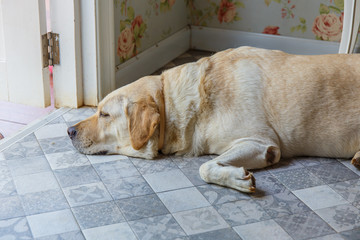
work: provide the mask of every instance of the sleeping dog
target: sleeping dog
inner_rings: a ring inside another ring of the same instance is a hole
[[[69,128],[68,133],[75,147],[84,154],[118,154],[149,159],[155,158],[160,150],[164,154],[195,156],[206,154],[220,155],[200,166],[200,175],[204,181],[236,189],[245,192],[255,192],[255,178],[247,169],[257,169],[266,167],[277,163],[281,157],[286,158],[297,156],[312,156],[342,158],[352,158],[353,165],[360,166],[360,95],[360,55],[348,55],[340,54],[313,56],[291,55],[280,51],[259,49],[250,47],[241,47],[220,52],[208,57],[170,69],[157,76],[147,76],[112,92],[101,101],[95,114],[87,119]]]

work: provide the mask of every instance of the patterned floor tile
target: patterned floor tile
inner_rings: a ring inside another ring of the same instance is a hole
[[[86,155],[89,160],[91,163],[92,164],[103,163],[118,160],[123,160],[130,159],[126,156],[122,155]]]
[[[81,121],[91,116],[95,113],[95,108],[87,107],[81,107],[83,108],[73,109],[67,112],[63,115],[64,120],[67,122]]]
[[[250,199],[250,198],[249,194],[243,193],[236,190],[216,185],[210,184],[205,184],[207,185],[198,186],[197,188],[208,201],[213,205],[218,204],[240,200],[246,199]]]
[[[287,215],[292,215],[290,214],[305,212],[310,210],[308,207],[289,191],[272,195],[269,195],[258,198],[254,198],[255,201],[264,209],[267,214],[273,218],[280,217]]]
[[[352,171],[340,163],[339,162],[335,162],[333,163],[325,164],[309,167],[309,171],[322,180],[324,183],[329,184],[347,180],[359,178],[359,176],[357,175]]]
[[[8,159],[7,164],[11,172],[12,176],[19,176],[48,171],[50,170],[50,167],[45,156],[38,156],[36,157],[31,157],[19,159],[9,160]]]
[[[63,117],[61,116],[58,117],[46,124],[49,125],[62,123],[65,123],[65,121]]]
[[[42,127],[35,131],[35,135],[37,139],[55,138],[57,137],[68,136],[67,131],[68,126],[64,123],[57,123],[59,124],[46,125]]]
[[[302,158],[297,158],[302,165],[306,167],[309,167],[322,164],[329,163],[333,163],[337,161],[336,159],[330,158],[312,157],[300,157]]]
[[[44,154],[40,147],[39,143],[36,141],[31,141],[27,142],[18,142],[14,144],[5,150],[3,151],[4,157],[5,155],[6,160],[18,159],[23,158],[38,156],[40,156]]]
[[[28,135],[21,139],[19,142],[24,142],[35,141],[36,143],[37,140],[34,133],[32,133]]]
[[[140,175],[140,174],[130,160],[126,159],[124,160],[120,160],[102,163],[97,164],[93,164],[94,167],[101,178],[103,180],[107,180],[123,178],[128,177],[136,176]]]
[[[65,188],[63,189],[65,196],[67,199],[71,207],[80,206],[94,203],[110,201],[112,200],[110,195],[103,184],[104,183],[98,182],[100,183],[94,183],[76,186]]]
[[[0,176],[0,198],[12,196],[17,194],[17,192],[13,181],[12,178],[1,178]]]
[[[68,209],[59,211],[39,214],[37,215],[26,216],[33,235],[35,238],[40,237],[63,233],[74,231],[79,229],[77,224],[70,210]]]
[[[342,182],[335,183],[330,185],[329,186],[342,196],[344,198],[348,201],[351,202],[360,201],[360,179],[353,179],[355,180],[351,180]]]
[[[338,232],[350,230],[360,227],[360,210],[353,206],[349,204],[344,204],[346,205],[340,205],[332,207],[316,210],[315,212],[323,219],[333,228]]]
[[[212,159],[210,156],[206,155],[207,156],[193,157],[188,157],[176,156],[172,156],[172,159],[173,161],[180,169],[185,168],[192,168],[199,169],[200,166],[204,163]]]
[[[323,186],[320,186],[309,188],[298,190],[293,192],[297,197],[313,210],[330,207],[334,206],[348,203],[345,199],[338,194],[332,189],[330,187],[326,185],[321,185]]]
[[[253,200],[249,199],[250,200],[240,200],[235,202],[231,202],[217,205],[214,206],[222,217],[232,226],[236,226],[246,224],[253,223],[270,219],[270,216],[266,213],[264,209]]]
[[[70,152],[65,152],[49,154],[46,154],[46,157],[50,165],[53,170],[67,168],[72,167],[76,167],[81,166],[90,165],[90,163],[87,157],[77,151],[68,151]]]
[[[347,231],[341,232],[340,234],[343,238],[345,240],[356,240],[360,239],[360,228],[356,228],[358,229],[355,229]]]
[[[64,188],[72,186],[85,184],[99,182],[100,180],[99,176],[91,165],[87,165],[85,166],[73,167],[69,168],[61,169],[54,170],[54,173],[59,182],[60,186]]]
[[[85,229],[118,223],[126,221],[115,203],[112,201],[110,202],[105,202],[87,205],[73,208],[72,211],[74,213],[75,217],[81,228],[81,229]]]
[[[275,194],[287,191],[286,187],[275,177],[273,175],[267,174],[261,174],[260,176],[256,176],[256,192],[250,196],[255,196],[259,197],[262,196]]]
[[[292,170],[302,168],[303,166],[301,163],[301,159],[299,158],[292,158],[288,159],[282,159],[277,163],[265,169],[268,171],[272,173],[279,172],[287,170]]]
[[[222,229],[208,232],[192,235],[190,236],[190,240],[233,240],[241,240],[241,239],[237,233],[231,228],[227,228],[229,229]]]
[[[241,239],[246,240],[264,240],[262,239],[271,240],[292,240],[292,238],[273,220],[268,220],[266,221],[258,222],[235,227],[234,228],[235,231],[240,235]]]
[[[133,232],[129,226],[128,223],[125,222],[109,225],[93,228],[83,230],[83,233],[86,239],[87,240],[100,240],[98,239],[105,240],[123,239],[126,240],[137,240]]]
[[[53,173],[49,171],[50,172],[44,172],[33,174],[15,177],[14,180],[15,184],[18,194],[22,194],[21,195],[33,192],[39,192],[59,188],[59,186],[55,178]]]
[[[344,240],[344,238],[339,234],[331,234],[329,235],[322,236],[320,237],[312,238],[309,240]]]
[[[0,220],[25,216],[25,214],[18,196],[10,196],[12,197],[2,198],[0,200]]]
[[[201,177],[199,173],[199,169],[197,168],[193,168],[189,167],[191,168],[182,168],[181,170],[184,174],[190,181],[194,186],[205,185],[207,184]]]
[[[139,219],[144,218],[151,217],[168,214],[169,212],[156,194],[148,195],[118,200],[117,199],[116,203],[121,210],[127,220],[130,221]]]
[[[359,209],[360,209],[360,200],[358,201],[351,202],[353,203],[351,204]]]
[[[39,140],[40,145],[45,154],[57,153],[61,152],[76,151],[76,150],[72,144],[72,143],[69,137],[67,136],[63,136],[65,137],[60,137],[44,139]]]
[[[20,218],[16,218],[4,220],[0,221],[0,233],[1,239],[5,240],[9,239],[20,239],[18,240],[32,239],[32,235],[26,218],[22,217]]]
[[[164,204],[171,213],[199,208],[204,207],[210,206],[210,204],[198,190],[194,187],[190,188],[187,188],[176,190],[159,193],[158,194],[159,197]]]
[[[225,228],[229,228],[229,226],[226,222],[213,207],[202,208],[198,209],[174,213],[173,215],[176,220],[180,225],[185,232],[189,235],[197,234],[207,232],[213,231]]]
[[[52,235],[44,237],[36,238],[36,240],[85,240],[85,239],[81,231],[74,231],[70,232],[59,234]]]
[[[317,176],[311,173],[305,168],[300,168],[298,169],[290,170],[273,173],[274,176],[282,182],[285,186],[291,190],[295,190],[312,187],[322,185],[324,184]]]
[[[20,199],[23,207],[26,214],[29,215],[37,214],[47,212],[60,210],[64,209],[69,208],[69,206],[65,197],[64,196],[63,192],[59,189],[52,189],[54,190],[50,190],[41,192],[32,193],[28,193],[24,195],[20,195]]]
[[[147,218],[144,218],[139,220],[128,222],[132,229],[140,240],[163,240],[172,239],[178,237],[185,236],[184,232],[179,225],[169,213],[168,215],[164,215]]]
[[[171,159],[163,157],[158,159],[152,160],[148,160],[137,158],[129,158],[141,174],[148,174],[160,172],[164,172],[174,170],[179,168],[177,166]]]
[[[104,183],[109,191],[111,195],[115,200],[120,199],[138,196],[144,195],[151,194],[154,192],[144,179],[140,176],[135,176],[137,177],[133,177],[118,179],[116,179],[104,181]]]
[[[180,170],[172,170],[172,171],[149,174],[147,174],[143,175],[146,180],[155,192],[159,192],[166,191],[193,186],[192,184]]]
[[[274,219],[293,239],[298,240],[312,238],[331,234],[336,233],[331,227],[312,211],[297,214],[289,215]]]

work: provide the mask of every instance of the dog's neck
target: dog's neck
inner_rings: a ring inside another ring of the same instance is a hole
[[[166,115],[165,114],[165,103],[164,94],[162,90],[161,96],[160,113],[160,131],[158,145],[158,150],[160,151],[162,148],[164,144],[165,132]]]

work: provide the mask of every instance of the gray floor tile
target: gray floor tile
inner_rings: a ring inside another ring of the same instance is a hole
[[[141,174],[148,174],[160,172],[170,171],[176,169],[178,169],[177,165],[169,158],[162,157],[162,158],[151,160],[136,158],[129,158]]]
[[[121,210],[127,220],[130,221],[139,219],[144,218],[151,217],[168,214],[169,212],[161,201],[156,194],[146,195],[142,196],[117,200],[116,203]]]
[[[292,170],[302,168],[303,166],[301,163],[301,159],[299,158],[291,158],[289,159],[282,159],[277,163],[276,164],[266,168],[266,170],[272,173],[279,172],[287,170]]]
[[[87,240],[113,240],[117,239],[126,240],[137,240],[133,232],[129,226],[128,223],[125,222],[109,225],[93,228],[83,230],[83,233],[86,239]]]
[[[39,156],[35,157],[31,157],[20,159],[8,160],[7,163],[13,177],[25,175],[42,172],[46,171],[50,171],[50,167],[45,156]]]
[[[360,169],[356,167],[352,164],[351,165],[351,160],[349,159],[338,159],[338,161],[346,167],[353,171],[356,174],[360,176]]]
[[[139,220],[128,222],[132,229],[140,240],[146,239],[149,240],[163,240],[172,239],[178,237],[185,236],[184,232],[179,225],[169,213],[168,215],[164,215],[147,218],[144,218]]]
[[[40,156],[44,154],[40,147],[39,143],[36,141],[30,141],[28,142],[18,142],[14,144],[5,150],[3,151],[4,157],[5,155],[6,160],[19,159],[29,157]]]
[[[65,196],[67,199],[71,207],[80,206],[95,203],[102,202],[111,201],[112,199],[110,195],[106,189],[103,183],[99,182],[100,183],[83,184],[85,185],[74,186],[66,188],[63,189]]]
[[[181,170],[184,174],[190,181],[194,186],[204,185],[208,184],[200,177],[199,170],[199,168],[193,168],[189,167],[191,168],[182,168]]]
[[[38,238],[34,239],[36,240],[85,240],[85,239],[81,231],[74,231],[70,232],[59,234],[52,235]]]
[[[53,120],[46,124],[49,125],[61,123],[65,123],[65,121],[63,117],[61,116],[57,117],[57,118]]]
[[[200,166],[204,163],[212,159],[209,155],[204,155],[206,156],[194,157],[188,157],[176,156],[172,156],[172,159],[175,164],[180,168],[192,168],[199,169]]]
[[[188,210],[204,207],[210,206],[210,204],[198,190],[194,187],[190,188],[187,188],[176,190],[159,193],[158,194],[159,197],[164,204],[171,213]]]
[[[204,208],[197,209],[181,212],[174,213],[173,215],[176,220],[187,234],[190,235],[213,231],[226,228],[229,228],[229,226],[226,222],[213,207],[208,207]]]
[[[44,172],[27,175],[15,177],[14,180],[15,184],[18,194],[22,195],[25,194],[33,192],[39,192],[59,188],[59,186],[52,172],[48,171],[49,172]]]
[[[310,212],[306,212],[297,214],[289,215],[274,219],[290,236],[296,240],[312,238],[331,234],[336,233],[329,225],[313,212],[309,211]]]
[[[25,214],[18,196],[12,196],[10,197],[4,198],[0,198],[0,220],[8,219],[13,218],[25,216]]]
[[[358,229],[355,229],[347,231],[341,232],[340,235],[344,238],[342,239],[349,240],[356,240],[360,239],[360,228],[356,228]]]
[[[37,214],[47,212],[60,210],[64,209],[69,208],[69,206],[65,197],[64,196],[63,192],[59,189],[52,189],[54,190],[50,190],[41,192],[32,193],[28,193],[24,195],[20,195],[20,199],[23,207],[26,214],[29,215]]]
[[[273,173],[273,175],[285,185],[285,186],[291,190],[295,190],[312,187],[322,185],[324,184],[322,180],[321,180],[315,175],[311,173],[305,168],[300,168],[298,169],[290,170]]]
[[[329,234],[331,235],[327,235],[319,237],[312,238],[309,240],[344,240],[344,238],[339,234]]]
[[[288,233],[287,233],[273,220],[268,220],[266,221],[258,222],[235,227],[234,228],[234,229],[240,236],[243,240],[264,240],[262,239],[271,240],[292,240]]]
[[[339,162],[335,162],[333,163],[325,164],[309,167],[309,171],[322,180],[324,183],[329,184],[352,179],[356,179],[360,177],[359,176]]]
[[[159,192],[172,190],[182,188],[188,187],[192,187],[193,185],[180,170],[171,170],[173,171],[155,173],[151,174],[147,174],[143,175],[146,180],[155,192]]]
[[[258,196],[256,197],[262,196],[275,194],[285,192],[287,191],[286,187],[275,177],[273,175],[264,173],[266,174],[260,174],[260,176],[255,176],[256,180],[256,191],[253,195],[252,193],[251,196]]]
[[[315,212],[323,219],[333,228],[338,232],[350,230],[360,227],[360,210],[355,207],[354,206],[349,204],[344,204],[346,205],[340,205],[332,207],[316,210]]]
[[[273,218],[289,215],[296,213],[300,213],[305,212],[311,210],[307,206],[289,191],[272,195],[269,195],[258,198],[254,198],[255,201],[264,209],[267,214]]]
[[[228,202],[236,201],[237,200],[250,199],[250,198],[249,194],[243,193],[236,190],[216,185],[210,184],[205,184],[207,185],[198,186],[197,188],[202,194],[210,203],[211,204],[215,205],[216,204],[220,204]]]
[[[2,179],[0,177],[0,198],[12,196],[16,195],[17,193],[14,182],[13,182],[12,178],[8,178]]]
[[[71,209],[67,209],[59,211],[39,214],[37,215],[26,216],[33,235],[35,238],[64,233],[77,230],[79,229],[77,224],[70,210]]]
[[[144,179],[140,176],[135,176],[137,177],[133,177],[118,179],[116,179],[104,181],[104,183],[109,191],[111,195],[114,199],[120,199],[151,194],[154,192]]]
[[[67,112],[63,115],[64,120],[67,122],[81,121],[91,116],[95,113],[94,108],[88,107],[81,107],[83,108],[73,109]]]
[[[191,240],[234,240],[241,240],[241,239],[237,233],[231,228],[226,228],[228,229],[222,229],[208,232],[192,235],[188,238]]]
[[[332,158],[328,158],[314,157],[300,157],[302,158],[298,158],[298,159],[303,166],[308,167],[319,165],[321,164],[332,163],[336,162],[337,160]]]
[[[37,140],[34,133],[32,133],[26,136],[17,142],[27,142],[34,141],[36,142]]]
[[[87,165],[85,166],[73,167],[69,168],[61,169],[54,170],[54,173],[59,182],[60,186],[64,188],[67,187],[78,185],[86,184],[90,183],[99,182],[100,180],[99,176],[91,165]]]
[[[360,200],[358,201],[351,202],[353,203],[351,204],[359,209],[360,209]]]
[[[32,239],[32,235],[26,218],[22,217],[20,218],[16,218],[4,220],[0,221],[0,234],[1,238],[5,240],[9,239]]]
[[[214,206],[222,217],[232,226],[236,226],[246,224],[262,221],[270,219],[270,217],[261,206],[257,204],[254,200],[250,199],[246,200],[242,200],[216,205]]]
[[[99,163],[103,163],[117,160],[121,160],[130,159],[126,156],[122,155],[86,155],[89,160],[93,165]]]
[[[82,229],[86,229],[91,228],[118,223],[126,221],[125,219],[120,211],[114,202],[110,201],[111,202],[105,202],[93,204],[77,207],[72,208],[72,212],[73,212],[77,221]]]
[[[43,139],[59,137],[68,136],[67,131],[68,126],[64,123],[56,123],[58,124],[45,125],[41,127],[34,132],[35,135],[38,140]]]
[[[107,180],[123,178],[128,177],[136,176],[140,175],[140,174],[130,160],[126,159],[125,160],[121,160],[106,162],[105,163],[93,164],[94,167],[101,178],[103,180]]]
[[[60,137],[44,139],[39,140],[40,145],[45,154],[57,153],[61,152],[76,151],[76,150],[72,144],[72,143],[69,137],[67,136],[62,136],[64,137]]]
[[[46,157],[50,165],[53,170],[67,168],[72,167],[76,167],[81,166],[90,165],[90,163],[87,157],[77,151],[68,151],[70,152],[65,152],[49,154],[46,154]]]
[[[344,198],[348,201],[351,202],[360,201],[360,179],[355,179],[347,181],[341,182],[340,182],[329,185],[329,186],[342,196]]]
[[[298,190],[293,192],[297,197],[313,210],[330,207],[334,206],[349,203],[345,199],[338,194],[332,189],[328,186],[327,185],[323,185],[321,186],[320,186],[309,188]]]

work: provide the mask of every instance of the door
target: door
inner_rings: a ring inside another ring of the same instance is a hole
[[[0,0],[0,7],[2,20],[0,22],[0,31],[3,31],[0,35],[1,65],[0,89],[1,99],[17,103],[25,104],[40,107],[45,107],[51,104],[50,92],[49,69],[42,67],[42,53],[41,35],[46,33],[45,0]]]

